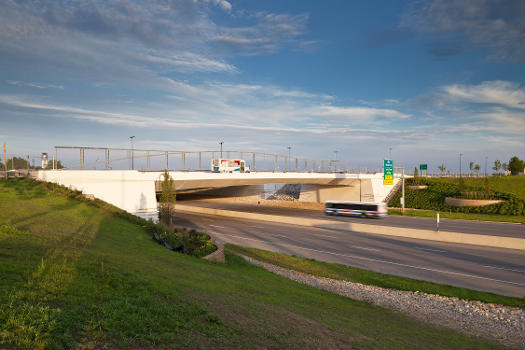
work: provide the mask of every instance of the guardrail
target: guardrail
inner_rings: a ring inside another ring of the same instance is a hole
[[[271,153],[230,150],[221,151],[217,150],[192,151],[146,149],[76,146],[55,146],[52,162],[52,168],[57,169],[58,159],[66,154],[71,160],[76,152],[79,161],[61,169],[95,169],[99,170],[122,169],[133,169],[149,171],[168,170],[186,170],[205,171],[210,170],[211,159],[218,158],[230,159],[235,158],[244,159],[252,171],[293,172],[348,172],[349,168],[347,162],[333,159],[316,159]]]

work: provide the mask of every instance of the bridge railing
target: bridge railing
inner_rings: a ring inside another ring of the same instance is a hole
[[[231,150],[214,150],[192,151],[146,149],[76,146],[55,146],[52,161],[52,169],[58,169],[60,164],[62,169],[88,169],[107,170],[116,169],[120,170],[129,169],[148,171],[171,170],[194,171],[210,171],[212,159],[217,158],[234,159],[244,159],[252,171],[291,172],[346,172],[350,171],[347,162],[333,159],[316,159],[292,156],[272,153]]]

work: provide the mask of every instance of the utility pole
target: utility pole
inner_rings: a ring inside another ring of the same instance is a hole
[[[131,165],[131,169],[134,170],[134,145],[133,140],[135,137],[136,136],[131,136],[129,137],[131,144],[131,158],[132,160]]]

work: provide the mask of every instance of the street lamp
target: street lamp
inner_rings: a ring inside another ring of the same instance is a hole
[[[290,157],[291,155],[291,146],[289,146],[287,147],[288,151],[288,158],[286,162],[286,171],[288,171]]]
[[[461,171],[461,162],[462,164],[461,159],[463,154],[461,152],[459,155],[459,173],[460,179],[462,174]]]
[[[134,145],[133,140],[135,137],[136,136],[131,136],[129,137],[131,145],[132,160],[131,167],[133,171],[134,169]]]
[[[224,141],[220,141],[219,144],[220,144],[220,148],[221,160],[223,156],[223,145]]]

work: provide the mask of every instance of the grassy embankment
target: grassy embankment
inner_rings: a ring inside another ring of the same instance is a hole
[[[418,322],[397,313],[295,283],[249,264],[231,253],[227,253],[227,264],[219,264],[168,250],[153,241],[144,227],[125,219],[116,208],[99,208],[60,193],[49,192],[40,184],[33,181],[16,179],[0,181],[0,310],[0,347],[33,348],[160,348],[351,348],[371,349],[386,348],[495,349],[497,345]]]
[[[444,296],[450,296],[468,300],[474,300],[524,308],[525,306],[525,298],[518,298],[503,296],[491,293],[478,291],[470,289],[445,285],[424,281],[390,275],[347,266],[329,263],[257,249],[232,245],[227,245],[227,249],[232,252],[248,256],[258,260],[294,270],[318,276],[376,286],[401,290],[416,291],[432,294],[436,294]]]
[[[519,223],[525,223],[524,207],[525,195],[525,176],[493,176],[488,178],[488,192],[484,178],[463,178],[464,190],[474,194],[478,193],[483,196],[486,192],[491,196],[505,199],[505,203],[481,207],[454,207],[444,203],[445,197],[461,197],[461,193],[458,178],[418,178],[418,184],[428,185],[428,189],[422,190],[416,190],[406,189],[405,207],[418,210],[405,210],[405,216],[435,217],[438,211],[442,218]],[[400,190],[389,202],[389,207],[400,207]],[[401,209],[389,209],[389,215],[402,215]],[[407,183],[408,186],[414,179],[410,179]]]

